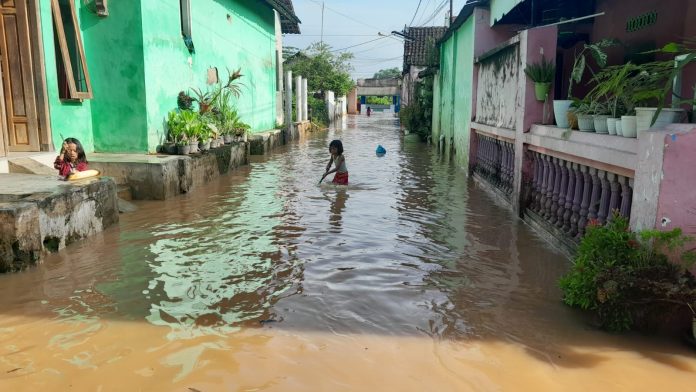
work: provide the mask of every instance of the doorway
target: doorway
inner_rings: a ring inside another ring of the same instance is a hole
[[[15,0],[0,0],[0,145],[0,155],[5,155],[9,152],[41,151],[36,79],[35,75],[34,56],[31,37],[36,35],[32,29],[36,27],[30,14],[31,10],[27,1]]]

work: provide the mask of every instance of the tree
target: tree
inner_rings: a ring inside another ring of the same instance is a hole
[[[310,91],[323,93],[329,90],[335,92],[337,96],[345,95],[354,87],[354,83],[349,73],[353,69],[349,62],[353,57],[353,53],[345,52],[338,54],[333,53],[330,46],[326,44],[317,42],[310,45],[306,50],[301,52],[304,56],[295,56],[288,66],[294,75],[300,75],[308,79],[308,88]]]
[[[378,72],[374,74],[374,79],[380,79],[397,78],[401,77],[401,71],[399,68],[393,67],[395,68],[383,69],[379,70]]]

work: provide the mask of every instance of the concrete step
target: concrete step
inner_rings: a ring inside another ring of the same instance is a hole
[[[124,200],[129,201],[133,200],[132,195],[132,190],[130,186],[126,185],[118,185],[117,188],[117,194],[118,198]]]
[[[57,175],[57,171],[51,167],[45,165],[31,158],[26,157],[22,158],[14,158],[8,160],[9,171],[10,173],[27,174],[54,175]]]

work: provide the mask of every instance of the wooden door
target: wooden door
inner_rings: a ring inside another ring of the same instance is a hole
[[[5,123],[0,125],[5,134],[10,151],[40,151],[37,118],[37,107],[32,66],[32,58],[27,11],[27,0],[0,0],[0,73],[4,95]]]

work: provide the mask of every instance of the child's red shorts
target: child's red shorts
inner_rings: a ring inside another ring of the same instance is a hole
[[[332,183],[334,184],[343,185],[347,185],[348,183],[348,179],[349,177],[348,172],[340,173],[337,172],[334,177]]]

